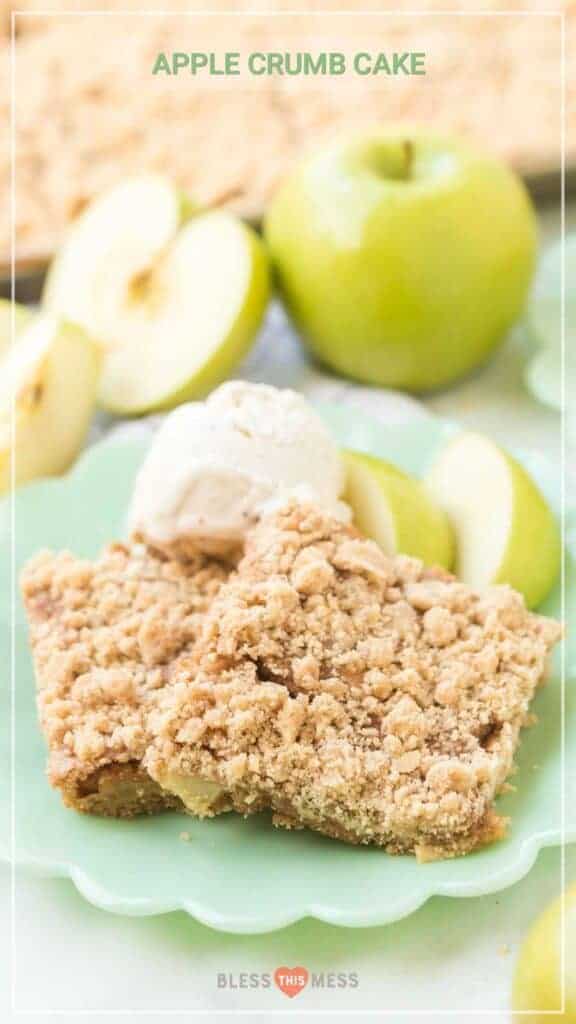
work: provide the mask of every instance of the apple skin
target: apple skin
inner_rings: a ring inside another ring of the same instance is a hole
[[[14,416],[14,436],[11,429],[12,408],[0,404],[0,495],[11,489],[13,475],[17,487],[39,477],[57,475],[66,471],[78,455],[86,436],[95,406],[98,380],[101,364],[101,349],[80,327],[55,318],[31,315],[28,310],[16,306],[17,346],[27,344],[27,329],[34,330],[41,322],[46,324],[47,345],[34,361],[26,383],[20,384],[15,395]],[[0,355],[6,354],[11,343],[8,331],[9,303],[0,303]],[[7,396],[4,390],[2,396],[3,403]]]
[[[439,565],[451,571],[455,558],[455,541],[448,518],[442,508],[434,502],[420,481],[410,476],[391,464],[373,456],[358,451],[346,450],[341,453],[347,473],[347,485],[344,497],[352,508],[355,522],[362,533],[375,539],[388,555],[402,553],[421,560],[426,565]],[[391,543],[385,545],[369,527],[377,518],[374,514],[375,510],[362,507],[362,484],[367,478],[370,482],[369,494],[380,494],[383,514],[390,519]]]
[[[528,608],[537,608],[550,593],[559,576],[562,556],[561,536],[553,511],[535,482],[520,462],[489,438],[471,431],[457,434],[438,454],[426,477],[426,488],[447,514],[455,531],[457,548],[456,575],[476,590],[495,584],[507,584],[523,595]],[[501,535],[501,525],[507,526]]]
[[[261,239],[247,224],[220,210],[201,210],[164,176],[151,174],[126,179],[94,201],[71,228],[61,251],[57,253],[47,276],[43,296],[44,308],[80,325],[101,342],[104,356],[98,394],[98,405],[115,416],[136,416],[168,409],[185,401],[201,398],[230,375],[238,362],[248,353],[266,310],[269,294],[268,254]],[[211,274],[218,286],[224,281],[223,294],[207,315],[201,299],[209,297]],[[237,273],[239,282],[230,311],[226,305],[228,275]],[[213,346],[201,346],[203,326],[217,331]],[[203,272],[202,285],[193,298],[197,271]],[[206,249],[206,231],[212,232],[212,246]],[[221,338],[215,327],[223,320]]]
[[[550,1011],[561,1009],[561,935],[560,900],[556,901],[536,920],[522,946],[515,973],[512,1003],[513,1011],[525,1011],[519,1019],[531,1024],[545,1024],[552,1019],[568,1024],[576,1024],[576,885],[572,885],[565,895],[566,955],[566,1012],[552,1017]]]
[[[510,469],[514,490],[515,519],[509,543],[495,583],[507,583],[523,594],[528,608],[537,608],[549,594],[559,577],[562,558],[562,548],[560,532],[557,522],[546,500],[522,465],[504,452]]]
[[[458,141],[432,135],[412,126],[378,131],[360,138],[336,142],[306,161],[287,178],[273,198],[265,223],[265,236],[284,300],[304,339],[317,359],[339,374],[368,383],[419,392],[437,389],[464,375],[486,359],[522,312],[534,270],[537,235],[535,212],[523,184],[505,164]]]
[[[263,320],[268,305],[270,288],[268,257],[265,247],[256,232],[246,224],[241,224],[247,239],[251,255],[252,269],[250,285],[235,323],[224,343],[211,357],[196,375],[180,389],[144,409],[129,410],[117,409],[112,402],[107,403],[101,397],[100,404],[111,412],[123,415],[138,415],[144,412],[154,412],[167,411],[184,402],[205,398],[217,386],[230,377],[235,368],[248,354]]]

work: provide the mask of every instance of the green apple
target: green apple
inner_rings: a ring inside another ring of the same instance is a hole
[[[161,176],[147,175],[122,182],[98,198],[73,225],[65,242],[50,268],[43,299],[45,307],[79,324],[104,344],[105,356],[99,392],[99,403],[114,414],[131,415],[173,406],[182,401],[202,397],[227,376],[248,351],[262,319],[268,296],[268,267],[264,248],[255,233],[238,219],[222,211],[193,212],[172,183]]]
[[[426,479],[430,492],[447,513],[455,530],[457,543],[456,574],[477,590],[494,583],[507,583],[523,595],[528,607],[537,607],[548,594],[558,576],[561,557],[560,535],[554,516],[545,499],[528,473],[515,459],[488,438],[472,432],[464,432],[457,436],[440,452]]]
[[[297,168],[277,190],[266,218],[265,235],[280,286],[291,314],[315,356],[336,372],[361,381],[418,392],[432,390],[452,382],[482,362],[500,342],[523,308],[535,266],[536,218],[526,190],[516,175],[501,161],[461,143],[411,127],[395,128],[332,144]]]
[[[537,919],[522,946],[515,974],[513,990],[513,1011],[523,1011],[522,1017],[515,1018],[531,1024],[545,1024],[552,1019],[567,1024],[576,1024],[576,884],[567,891],[565,898],[565,937],[566,941],[565,976],[565,1014],[558,1013],[562,1008],[561,964],[562,960],[561,901],[556,901]],[[552,1018],[549,1011],[556,1011],[556,1015]]]
[[[346,484],[345,499],[351,506],[356,526],[366,536],[376,541],[386,554],[404,553],[420,559],[427,565],[435,564],[451,569],[454,561],[454,540],[452,530],[445,512],[435,503],[421,483],[389,463],[370,455],[354,451],[344,451],[343,458],[346,469]]]
[[[101,355],[99,347],[79,327],[62,322],[50,314],[33,316],[19,306],[14,309],[16,333],[12,344],[10,303],[3,301],[0,305],[0,494],[10,489],[13,476],[17,485],[41,476],[56,474],[65,471],[73,461],[82,446],[95,405]]]

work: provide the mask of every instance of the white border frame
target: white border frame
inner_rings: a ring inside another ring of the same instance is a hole
[[[10,264],[11,344],[15,344],[16,239],[16,17],[118,17],[135,16],[168,17],[285,17],[310,15],[314,17],[541,17],[556,18],[560,20],[561,122],[560,131],[561,283],[561,416],[560,439],[561,480],[561,507],[560,522],[563,553],[566,549],[566,445],[567,441],[566,368],[565,242],[566,234],[566,96],[567,88],[566,15],[565,10],[470,10],[356,11],[250,10],[241,11],[179,10],[45,10],[23,11],[12,8],[10,40],[11,65],[10,76]],[[16,720],[15,712],[16,674],[16,569],[15,458],[11,464],[10,530],[11,534],[10,577],[12,618],[9,662],[11,683],[10,730],[11,811],[10,815],[11,917],[11,1011],[16,1016],[38,1016],[39,1010],[18,1010],[16,1003],[16,868],[15,856],[16,836],[15,778]],[[530,1010],[508,1011],[511,1017],[522,1018],[536,1012],[552,1018],[564,1015],[566,1007],[566,751],[565,693],[566,679],[565,643],[561,644],[561,760],[562,782],[560,805],[561,831],[560,859],[561,987],[561,1009],[541,1011]],[[140,1017],[177,1016],[268,1015],[298,1015],[299,1010],[268,1009],[235,1009],[149,1010],[41,1010],[44,1016],[129,1016]],[[358,1010],[352,1011],[358,1016],[413,1016],[415,1011],[424,1017],[462,1017],[462,1009],[427,1010]],[[316,1010],[302,1007],[302,1011],[316,1016],[350,1016],[350,1010]],[[566,575],[564,558],[561,569],[561,615],[565,622],[566,598]],[[16,434],[14,393],[11,398],[10,437],[13,446]],[[470,1017],[502,1015],[502,1010],[465,1010]]]

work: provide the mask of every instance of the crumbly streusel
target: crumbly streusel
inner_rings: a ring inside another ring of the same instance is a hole
[[[228,572],[223,564],[200,555],[180,563],[137,545],[113,544],[94,562],[78,559],[67,553],[40,553],[24,568],[22,590],[30,624],[31,640],[38,683],[38,705],[41,724],[49,748],[48,773],[51,783],[62,791],[64,802],[78,810],[123,816],[175,806],[179,802],[159,788],[140,766],[147,744],[146,719],[148,711],[178,665],[188,657],[207,608]]]
[[[277,825],[306,826],[352,842],[379,844],[392,853],[415,852],[420,859],[459,854],[503,835],[506,823],[491,806],[512,770],[514,753],[535,689],[544,676],[547,657],[561,630],[556,623],[526,611],[521,597],[507,587],[493,587],[480,596],[442,570],[426,568],[409,557],[389,558],[373,543],[315,509],[293,506],[255,528],[237,573],[220,590],[207,615],[197,649],[199,671],[177,670],[150,716],[153,743],[144,761],[152,776],[181,797],[194,812],[204,814],[232,807],[243,813],[272,807]]]

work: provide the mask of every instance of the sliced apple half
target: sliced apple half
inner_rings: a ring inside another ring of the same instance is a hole
[[[94,409],[101,358],[99,347],[79,328],[61,321],[49,314],[34,316],[19,307],[15,307],[16,337],[12,344],[10,303],[4,302],[0,306],[0,493],[10,489],[13,477],[17,485],[41,476],[57,474],[67,469],[80,450]]]
[[[352,509],[355,523],[362,533],[375,540],[387,554],[404,553],[420,559],[428,565],[436,564],[451,569],[454,559],[454,540],[447,516],[429,495],[421,483],[391,464],[373,456],[353,451],[345,451],[343,455],[347,477],[345,497]]]
[[[150,175],[125,181],[97,199],[75,223],[50,269],[44,293],[44,306],[78,323],[104,344],[105,356],[98,401],[111,412],[128,416],[173,406],[182,401],[201,397],[228,376],[248,351],[262,319],[269,293],[268,266],[264,248],[257,235],[237,218],[223,211],[193,212],[174,185],[162,176]]]
[[[449,516],[455,531],[457,542],[457,576],[478,590],[490,584],[507,583],[523,595],[528,607],[533,608],[540,604],[553,586],[560,569],[561,549],[559,531],[553,514],[545,499],[528,473],[515,459],[488,438],[472,432],[465,432],[454,438],[440,454],[430,470],[427,480],[430,491]]]

